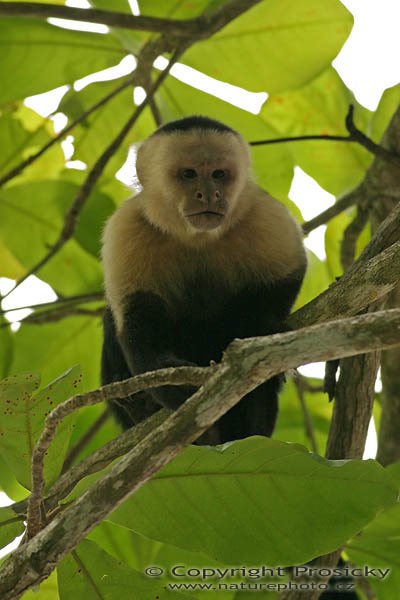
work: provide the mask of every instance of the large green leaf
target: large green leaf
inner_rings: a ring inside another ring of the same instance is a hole
[[[17,103],[10,111],[4,110],[0,120],[0,146],[2,150],[0,161],[0,174],[4,175],[47,143],[54,135],[52,123],[21,103]],[[64,155],[60,145],[55,145],[30,166],[25,168],[22,174],[17,177],[19,183],[23,180],[40,179],[58,176],[65,163]],[[8,185],[12,185],[17,179],[13,179]]]
[[[383,468],[374,461],[327,461],[309,453],[304,447],[259,437],[254,437],[220,447],[190,447],[139,490],[111,515],[110,519],[150,538],[207,554],[222,562],[237,564],[251,564],[288,565],[300,563],[340,547],[349,537],[358,531],[380,511],[395,502],[398,490]]]
[[[0,384],[0,401],[4,415],[1,426],[0,449],[3,458],[15,474],[19,482],[29,490],[31,483],[31,459],[33,450],[42,430],[46,415],[58,404],[74,394],[79,386],[80,380],[79,368],[74,367],[36,393],[39,382],[38,376],[30,374],[16,375],[3,380]],[[52,483],[60,473],[73,424],[73,418],[69,417],[63,421],[57,430],[57,434],[46,456],[45,467],[45,473],[46,483]]]
[[[6,377],[9,373],[10,366],[12,361],[13,347],[12,339],[12,335],[9,327],[1,326],[6,323],[1,323],[0,328],[0,378]]]
[[[142,572],[151,565],[159,565],[163,570],[163,584],[184,582],[209,584],[211,580],[216,590],[210,589],[206,590],[206,594],[201,594],[200,589],[194,597],[212,600],[232,600],[234,592],[217,589],[216,582],[217,578],[213,580],[199,577],[194,578],[174,576],[173,569],[178,565],[185,565],[201,569],[205,567],[217,570],[227,568],[211,557],[146,538],[125,527],[105,520],[87,536],[104,550],[119,560],[123,561],[137,571]],[[240,576],[240,580],[244,580],[244,576]],[[231,584],[235,578],[229,579]],[[182,573],[182,568],[177,571]]]
[[[79,187],[66,181],[43,181],[19,185],[0,190],[0,233],[8,247],[19,261],[29,269],[47,253],[48,249],[57,239],[64,224],[64,216],[74,199]],[[67,295],[101,290],[102,271],[99,261],[100,236],[105,219],[114,210],[114,205],[110,198],[102,193],[94,192],[89,199],[80,216],[81,220],[75,233],[75,239],[70,240],[58,254],[41,270],[40,275],[60,293]]]
[[[298,87],[309,81],[328,66],[339,51],[351,30],[353,21],[352,16],[338,0],[270,0],[266,2],[261,2],[231,23],[210,39],[197,43],[184,54],[182,62],[218,79],[234,84],[252,91],[266,91],[273,93]]]
[[[363,130],[367,129],[370,117],[370,113],[355,101],[354,97],[333,68],[329,68],[304,87],[288,92],[270,96],[261,112],[262,117],[283,136],[324,135],[346,135],[345,118],[350,104],[355,104],[355,121],[358,127]],[[288,147],[292,153],[295,163],[315,179],[325,189],[336,195],[346,192],[360,182],[371,159],[371,155],[357,144],[351,143],[317,140],[319,141],[301,141],[289,143]]]
[[[21,264],[16,258],[10,250],[4,243],[0,238],[0,263],[1,267],[0,276],[5,277],[12,279],[17,279],[23,276],[25,272],[25,270]]]
[[[57,569],[59,588],[60,600],[97,600],[101,598],[107,600],[135,598],[135,600],[165,599],[188,599],[187,595],[165,590],[162,580],[145,576],[112,557],[91,541],[83,541],[77,548],[58,565]]]
[[[10,372],[19,372],[32,369],[41,373],[43,379],[48,381],[53,379],[74,364],[80,364],[84,375],[83,388],[85,390],[97,388],[99,383],[100,354],[102,333],[100,319],[92,316],[84,317],[70,317],[58,322],[41,324],[40,326],[32,324],[23,324],[14,337],[14,357]]]
[[[378,106],[372,117],[370,134],[376,142],[380,142],[381,138],[387,127],[394,113],[400,107],[400,83],[394,86],[385,90],[382,96]]]
[[[8,497],[16,502],[25,499],[28,495],[27,489],[20,485],[17,480],[14,473],[2,457],[0,452],[0,485],[1,489]]]
[[[33,436],[38,437],[38,432],[31,432],[30,413],[30,406],[34,392],[38,389],[40,382],[39,376],[27,373],[12,376],[0,381],[0,402],[2,413],[0,443],[0,451],[2,457],[14,472],[18,481],[26,488],[30,489],[30,462],[33,445]]]
[[[0,18],[0,78],[2,82],[0,89],[0,104],[32,95],[41,93],[65,84],[71,83],[77,79],[89,74],[117,64],[125,54],[124,48],[111,36],[95,33],[89,33],[69,30],[54,26],[39,20],[24,18]]]
[[[366,565],[370,568],[375,569],[375,573],[370,574],[367,579],[380,600],[392,600],[397,597],[400,586],[400,502],[381,513],[358,535],[349,542],[346,549],[352,562],[361,567]],[[388,467],[388,471],[400,485],[400,462]],[[389,574],[381,579],[376,576],[376,569],[389,569]]]
[[[162,0],[162,2],[154,2],[154,0],[139,0],[140,13],[147,16],[151,16],[178,19],[185,19],[194,18],[203,13],[206,9],[209,11],[213,10],[224,4],[227,0],[198,0],[194,3],[186,0]],[[104,1],[113,1],[111,0],[101,0]]]
[[[171,76],[165,83],[159,95],[160,100],[159,104],[164,122],[193,114],[203,114],[222,121],[241,133],[247,141],[267,139],[278,137],[278,133],[259,116],[240,109],[209,94],[197,90],[179,81]],[[283,201],[287,199],[293,175],[293,160],[286,145],[259,146],[253,149],[254,170],[256,175],[257,182],[274,196]]]
[[[0,507],[0,549],[12,542],[18,535],[22,534],[25,528],[23,520],[19,517],[17,517],[15,513],[11,507]]]

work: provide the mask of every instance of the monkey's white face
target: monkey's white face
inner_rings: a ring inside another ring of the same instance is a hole
[[[145,213],[153,224],[165,231],[169,232],[183,240],[194,238],[198,241],[212,239],[221,235],[227,230],[238,212],[239,198],[249,176],[249,159],[245,143],[238,135],[196,131],[183,134],[157,135],[145,142],[139,152],[137,165],[138,175],[143,186]]]

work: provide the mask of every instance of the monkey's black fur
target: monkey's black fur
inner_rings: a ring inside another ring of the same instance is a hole
[[[245,289],[233,297],[225,297],[223,290],[213,289],[207,279],[190,283],[186,291],[186,296],[181,305],[172,310],[156,295],[146,292],[135,292],[126,304],[124,326],[118,341],[111,311],[107,309],[104,320],[105,334],[102,362],[102,384],[123,379],[150,370],[171,366],[194,364],[206,367],[211,360],[220,361],[223,351],[233,339],[276,333],[285,329],[284,323],[301,284],[302,272],[291,278],[274,284]],[[277,376],[258,387],[227,413],[218,423],[219,443],[256,434],[270,436],[274,428],[278,409],[278,398],[282,377]],[[111,405],[113,412],[124,428],[138,422],[162,406],[176,408],[194,389],[166,386],[141,394],[141,400],[115,402]],[[128,357],[129,366],[124,356]]]
[[[170,122],[160,127],[156,132],[157,136],[160,133],[168,133],[181,131],[186,132],[195,129],[216,131],[217,132],[229,132],[233,134],[237,134],[235,130],[220,122],[203,116],[192,116]]]

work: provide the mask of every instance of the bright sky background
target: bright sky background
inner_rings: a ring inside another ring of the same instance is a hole
[[[372,110],[376,108],[382,93],[385,89],[400,82],[400,37],[398,31],[400,20],[400,0],[342,0],[343,4],[352,12],[355,18],[355,24],[351,34],[345,45],[333,64],[347,85],[354,93],[358,101],[366,107]],[[172,72],[176,77],[253,113],[257,113],[266,98],[266,94],[256,94],[219,82],[181,65],[175,65]],[[300,208],[306,221],[334,203],[334,197],[321,188],[317,183],[297,167],[291,189],[290,196]],[[57,298],[50,287],[34,277],[30,277],[18,290],[14,295],[10,295],[3,303],[3,309],[52,300]],[[29,99],[27,104],[42,114],[47,115],[55,111],[61,98],[69,87],[64,86],[56,91]],[[325,257],[323,243],[325,227],[321,226],[306,239],[306,245],[321,258]],[[95,78],[96,80],[112,78],[132,71],[136,65],[133,57],[127,57],[120,64],[118,69],[109,69]],[[376,435],[372,427],[365,457],[375,456],[376,448]],[[321,362],[300,369],[305,374],[321,376],[323,372]],[[69,136],[63,145],[67,157],[71,159],[73,150],[73,136]],[[0,277],[0,293],[5,294],[12,286],[14,282]],[[86,0],[71,0],[66,3],[70,6],[88,7]],[[57,115],[55,119],[56,130],[60,130],[65,124],[65,117]],[[94,77],[88,77],[77,82],[74,87],[80,89],[89,83]],[[107,32],[107,27],[88,24],[87,30]],[[28,312],[12,313],[12,320],[22,319]],[[137,14],[137,3],[133,0],[129,0],[134,13]],[[5,495],[0,493],[0,505],[8,503]],[[135,96],[135,102],[141,102],[141,91],[137,90]],[[75,22],[69,22],[72,29],[81,27]],[[82,169],[83,165],[72,161],[71,165]],[[159,59],[157,66],[162,67],[164,59]],[[124,177],[123,169],[118,175]]]

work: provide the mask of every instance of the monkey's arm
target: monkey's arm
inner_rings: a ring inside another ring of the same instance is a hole
[[[229,307],[227,315],[231,322],[235,322],[235,337],[241,338],[266,335],[286,331],[287,327],[285,323],[299,291],[304,273],[304,269],[300,269],[284,279],[253,287],[242,292]]]
[[[144,372],[168,367],[189,366],[196,366],[192,363],[175,356],[173,350],[173,320],[166,304],[159,296],[150,292],[137,291],[128,298],[125,304],[123,325],[118,337],[127,363],[132,374],[139,374]],[[149,390],[156,402],[167,408],[176,409],[196,390],[190,386],[164,386]]]

